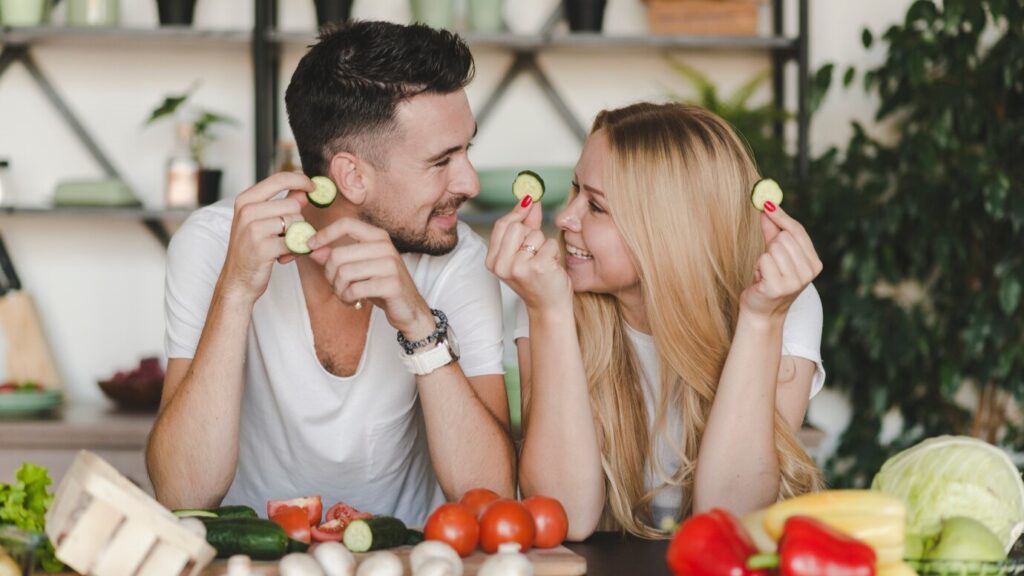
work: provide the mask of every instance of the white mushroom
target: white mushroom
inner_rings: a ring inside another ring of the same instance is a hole
[[[280,561],[279,570],[280,576],[324,576],[324,573],[319,563],[309,554],[296,552],[287,555]]]
[[[371,554],[362,561],[359,566],[357,572],[357,576],[403,576],[404,572],[404,568],[400,559],[393,553],[385,551],[380,551]]]
[[[448,561],[452,564],[454,571],[453,576],[462,576],[463,572],[463,563],[457,552],[448,544],[444,542],[435,540],[427,540],[415,546],[410,555],[410,565],[414,576],[419,576],[420,567],[427,561],[434,558],[440,558]]]
[[[462,574],[461,560],[457,567],[451,560],[440,557],[433,557],[426,560],[421,563],[418,568],[413,570],[413,576],[456,576]]]
[[[331,541],[318,544],[314,549],[313,554],[316,559],[320,564],[327,576],[352,576],[355,572],[356,564],[356,560],[354,556],[345,546],[338,542]]]
[[[230,556],[227,563],[227,576],[250,576],[252,573],[252,564],[250,556],[241,554]]]
[[[527,557],[519,552],[519,543],[501,543],[497,554],[490,557],[482,564],[476,576],[534,576],[534,567]]]

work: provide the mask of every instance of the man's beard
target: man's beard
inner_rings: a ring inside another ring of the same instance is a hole
[[[387,231],[394,246],[399,253],[420,253],[432,256],[439,256],[447,254],[455,248],[458,242],[457,226],[448,231],[431,233],[426,230],[419,231],[397,224],[394,216],[376,206],[364,206],[360,213],[360,219],[372,225]],[[464,197],[434,208],[431,215],[452,210],[457,210],[465,200]]]

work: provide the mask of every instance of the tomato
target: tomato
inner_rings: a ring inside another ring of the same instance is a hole
[[[343,502],[339,502],[329,508],[326,515],[326,521],[339,519],[344,520],[346,524],[354,520],[372,518],[373,514],[366,512],[361,512]]]
[[[18,385],[13,382],[6,382],[0,385],[0,393],[10,393],[14,392],[18,389]]]
[[[312,540],[316,542],[341,541],[345,530],[349,522],[342,519],[329,520],[318,526],[311,526]]]
[[[568,528],[568,520],[566,512],[558,500],[549,497],[539,496],[534,496],[526,499],[523,503],[533,517],[535,528],[535,536],[534,545],[539,548],[551,548],[559,546],[566,539]]]
[[[275,514],[270,518],[272,521],[282,527],[287,535],[290,539],[309,544],[311,541],[311,534],[310,525],[308,518],[307,511],[301,508],[292,506],[287,506],[277,510]]]
[[[491,504],[484,512],[480,519],[480,546],[486,553],[495,553],[501,543],[510,542],[516,542],[520,544],[520,550],[525,553],[533,544],[535,533],[534,520],[529,511],[522,503],[514,500],[502,499]]]
[[[319,495],[285,500],[276,500],[268,501],[267,508],[267,515],[272,518],[277,512],[286,507],[296,507],[301,508],[306,511],[309,525],[317,525],[321,523],[323,507],[321,497]]]
[[[489,489],[483,488],[476,488],[468,491],[463,495],[459,503],[467,507],[478,519],[486,507],[493,502],[500,499],[500,496],[495,492]]]
[[[424,539],[429,540],[438,540],[451,545],[461,557],[469,556],[476,548],[480,534],[480,529],[475,515],[465,506],[455,503],[449,503],[440,506],[430,515],[424,528]]]

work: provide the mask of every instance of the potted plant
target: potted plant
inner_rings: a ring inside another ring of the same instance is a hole
[[[219,198],[222,170],[209,168],[206,161],[206,150],[217,138],[214,128],[219,125],[237,125],[237,121],[229,116],[209,110],[189,105],[188,101],[198,85],[195,85],[182,94],[167,96],[164,100],[151,114],[146,123],[148,125],[164,118],[173,117],[178,125],[178,133],[187,148],[187,154],[198,170],[198,204],[203,205],[213,203]]]
[[[193,21],[196,0],[157,0],[159,21],[162,26],[169,25],[177,25],[190,26]]]
[[[344,22],[350,19],[353,2],[353,0],[315,0],[315,7],[317,16],[318,26],[323,26],[331,22]]]

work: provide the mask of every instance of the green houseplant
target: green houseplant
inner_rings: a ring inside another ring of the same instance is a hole
[[[1024,4],[1013,0],[919,0],[910,6],[904,21],[887,29],[882,38],[889,50],[884,63],[862,75],[863,85],[880,99],[877,120],[896,128],[897,138],[882,140],[855,123],[852,138],[844,150],[833,149],[815,160],[801,212],[827,268],[816,282],[826,311],[822,348],[829,367],[830,386],[848,390],[855,415],[827,469],[833,485],[865,485],[887,456],[926,437],[944,433],[970,434],[1019,452],[1024,446],[1024,434],[1013,416],[1013,407],[1024,398],[1024,137]],[[884,438],[880,435],[886,418],[897,423]],[[872,32],[863,31],[865,48],[875,42]],[[857,72],[847,69],[843,83],[852,84]]]
[[[164,101],[152,111],[146,122],[147,126],[162,119],[174,118],[180,129],[184,127],[188,137],[188,148],[191,157],[199,167],[199,181],[198,188],[199,204],[208,204],[219,199],[222,170],[209,167],[206,160],[207,149],[217,138],[216,127],[223,125],[237,125],[237,121],[226,115],[189,105],[188,100],[198,86],[196,84],[184,93],[165,97]]]

